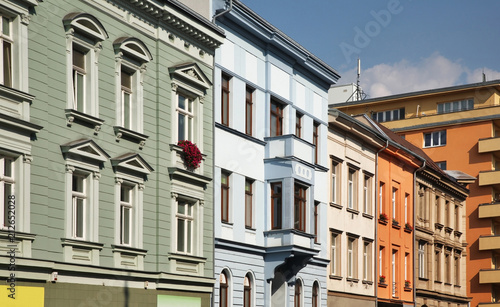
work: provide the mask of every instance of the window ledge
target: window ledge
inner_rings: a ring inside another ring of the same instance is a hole
[[[399,230],[400,228],[401,230],[401,225],[400,227],[399,223],[392,222],[392,227]]]
[[[350,208],[346,208],[346,211],[350,213],[352,213],[358,215],[359,215],[360,212],[357,210]]]
[[[404,286],[404,291],[408,292],[412,290],[412,288],[410,287]]]
[[[17,231],[12,231],[5,229],[0,229],[0,239],[9,239],[10,241],[11,237],[14,241],[22,241],[26,240],[33,241],[35,240],[36,234],[26,233],[20,232],[16,230]]]
[[[349,282],[358,283],[359,281],[359,279],[353,278],[346,278],[346,281]]]
[[[387,225],[388,223],[388,221],[386,220],[379,219],[378,222],[383,225]]]
[[[386,288],[388,287],[388,283],[387,285],[384,281],[384,283],[379,282],[378,285],[379,287]]]
[[[84,113],[73,109],[65,109],[65,113],[67,121],[67,126],[71,127],[74,121],[75,122],[79,122],[92,127],[94,129],[94,133],[96,136],[101,129],[101,127],[104,122],[104,120],[98,118]]]
[[[461,288],[461,286],[459,285],[454,285],[455,288]]]
[[[451,286],[453,284],[446,282],[445,281],[444,285]]]
[[[454,234],[455,236],[460,238],[462,234],[462,232],[458,231],[454,231]]]
[[[78,247],[88,249],[95,249],[102,250],[104,244],[102,243],[93,242],[74,239],[65,238],[61,238],[62,244],[64,246]]]
[[[142,149],[145,145],[146,140],[150,137],[148,136],[135,131],[130,130],[126,128],[119,126],[114,126],[114,132],[116,136],[116,141],[118,142],[121,138],[130,140],[139,144],[139,148]]]
[[[434,283],[442,284],[444,282],[436,280],[435,279]]]
[[[404,230],[405,232],[410,233],[412,232],[412,229],[405,227]]]
[[[168,259],[170,260],[172,259],[186,261],[200,263],[205,263],[207,260],[207,258],[203,257],[196,256],[192,255],[176,253],[168,253]]]
[[[117,252],[135,255],[140,255],[144,256],[147,254],[147,250],[136,248],[134,248],[129,246],[119,245],[111,245],[112,249],[113,252]]]
[[[362,213],[362,216],[369,219],[373,219],[375,217],[367,213]]]
[[[229,227],[233,227],[234,224],[230,222],[226,221],[222,221],[221,219],[221,224]]]
[[[364,281],[363,279],[362,284],[373,285],[373,281],[365,280]]]
[[[425,277],[418,277],[419,280],[425,281],[429,281],[429,279]]]
[[[454,230],[450,227],[446,227],[444,228],[446,233],[452,233],[453,231]]]
[[[342,276],[334,275],[329,275],[330,280],[331,279],[338,280],[342,280],[343,278]]]
[[[256,229],[252,227],[249,227],[245,226],[245,230],[251,232],[256,232]]]
[[[343,207],[343,206],[333,202],[330,202],[330,206],[333,207],[337,208],[338,209],[342,209]]]
[[[441,229],[445,226],[443,224],[439,223],[435,223],[435,228],[437,229]]]

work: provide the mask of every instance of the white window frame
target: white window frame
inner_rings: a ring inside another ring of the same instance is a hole
[[[123,128],[143,134],[143,113],[144,103],[143,95],[144,79],[147,69],[147,65],[152,59],[151,54],[146,46],[141,40],[131,37],[122,37],[115,40],[113,44],[116,53],[115,60],[115,74],[116,116],[116,125]],[[122,76],[123,72],[130,74],[131,80],[131,85],[129,89],[122,86]],[[124,95],[130,94],[129,108],[128,112],[129,116],[127,125],[125,115],[127,110],[124,101]]]
[[[182,254],[193,255],[193,246],[194,236],[193,232],[195,221],[194,216],[195,204],[186,200],[182,199],[177,201],[176,226],[176,253]],[[184,246],[184,250],[180,250],[179,245],[179,226],[181,223],[184,224],[184,232],[182,246]],[[181,207],[184,207],[184,213],[179,212]]]
[[[423,147],[425,148],[436,147],[445,146],[447,143],[447,131],[445,130],[438,130],[440,131],[435,131],[423,134],[423,140],[424,142]],[[426,144],[426,136],[429,135],[430,137],[430,144]],[[437,135],[437,140],[435,141],[434,139]],[[443,138],[444,136],[444,140],[443,142]]]
[[[13,87],[14,60],[13,58],[14,54],[14,35],[13,31],[14,25],[13,18],[4,14],[0,12],[0,58],[2,62],[2,70],[0,73],[0,84],[5,85],[3,86]],[[8,45],[6,44],[10,45],[10,69],[9,73],[10,77],[6,82],[5,78],[5,74],[4,69],[5,69],[4,54],[4,45]],[[4,20],[6,20],[8,25],[8,33],[4,33]]]
[[[340,274],[340,265],[339,267],[340,261],[340,242],[341,234],[336,232],[331,231],[330,234],[330,241],[331,239],[330,246],[330,274],[335,276],[339,276]]]
[[[72,177],[72,190],[71,194],[72,200],[72,228],[71,230],[72,238],[82,240],[86,240],[88,235],[87,234],[87,226],[86,224],[88,219],[87,215],[89,210],[88,207],[90,202],[88,192],[89,194],[89,173],[85,172],[77,171],[79,172],[73,172]],[[75,191],[73,187],[75,179],[81,180],[82,187],[82,191]],[[78,211],[78,200],[82,200],[82,212],[81,221],[79,221]],[[79,223],[81,223],[81,235],[78,235]]]
[[[16,225],[16,217],[17,205],[23,205],[18,200],[16,203],[16,162],[14,158],[9,156],[0,155],[0,200],[1,204],[0,211],[0,229],[9,229],[12,214],[14,214],[14,222],[13,226],[18,230],[18,225]],[[11,162],[10,163],[10,175],[5,175],[5,166],[7,161]],[[10,193],[6,194],[5,187],[6,185],[10,185]]]
[[[363,242],[363,280],[368,280],[368,275],[369,257],[369,253],[370,243],[368,242]]]
[[[196,144],[195,137],[195,107],[196,99],[192,96],[182,91],[178,91],[176,98],[177,98],[176,103],[177,135],[177,141],[181,141],[179,136],[180,130],[179,118],[181,115],[184,119],[184,130],[183,132],[185,137],[181,140],[188,140]],[[180,97],[184,97],[184,109],[179,106],[180,101]]]
[[[70,13],[63,18],[66,34],[66,55],[67,77],[67,109],[75,110],[89,115],[96,118],[99,118],[99,107],[98,64],[99,54],[102,49],[102,42],[108,38],[108,34],[98,19],[89,14],[83,13]],[[74,79],[73,51],[76,49],[84,53],[86,66],[85,69],[85,81],[84,88],[85,94],[83,110],[76,110],[76,101],[74,90]],[[91,27],[86,26],[91,24]]]
[[[339,196],[340,196],[338,192],[339,191],[338,187],[339,185],[340,171],[340,166],[343,164],[338,161],[332,159],[331,162],[331,168],[332,166],[331,173],[331,202],[335,204],[339,204],[340,202]]]
[[[418,260],[419,268],[418,272],[419,274],[419,278],[426,278],[426,270],[425,272],[426,266],[426,258],[425,243],[421,241],[419,241],[418,246]]]
[[[392,204],[392,219],[397,221],[397,206],[396,208],[397,200],[398,189],[396,187],[392,187],[392,200],[391,198]]]
[[[204,200],[188,196],[189,191],[185,190],[186,194],[181,194],[172,192],[172,216],[171,223],[172,227],[171,232],[171,252],[175,254],[190,256],[202,256],[203,250],[203,208]],[[179,219],[188,220],[192,222],[191,237],[191,251],[178,251],[178,223]],[[192,213],[190,216],[184,215],[178,213],[178,207],[179,203],[187,203],[192,209]]]

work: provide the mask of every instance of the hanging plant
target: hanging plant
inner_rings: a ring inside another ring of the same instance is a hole
[[[199,167],[202,160],[202,155],[198,147],[193,143],[188,140],[181,140],[183,141],[179,141],[177,145],[183,148],[184,160],[185,165],[189,168],[194,169],[198,168]]]

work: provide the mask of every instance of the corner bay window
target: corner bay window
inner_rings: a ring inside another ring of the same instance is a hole
[[[283,135],[283,108],[284,108],[282,104],[274,100],[271,100],[270,111],[270,135],[271,137]]]
[[[281,229],[282,227],[282,186],[281,182],[277,182],[279,183],[271,183],[271,211],[272,209],[271,216],[271,229]]]
[[[306,231],[306,216],[307,198],[306,200],[307,187],[303,186],[299,184],[295,184],[294,189],[294,228],[301,231]]]

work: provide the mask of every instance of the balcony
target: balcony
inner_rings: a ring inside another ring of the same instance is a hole
[[[495,171],[483,171],[479,172],[479,186],[496,185],[500,185],[500,171],[499,171],[493,170]]]
[[[492,204],[488,203],[484,204],[480,204],[478,207],[478,217],[481,218],[495,218],[500,217],[500,202],[498,203],[494,203]]]
[[[481,284],[500,283],[500,269],[481,269],[479,272],[479,283]]]
[[[293,156],[299,159],[309,163],[314,164],[314,145],[297,137],[297,136],[290,134],[286,135],[264,138],[268,143],[266,150],[266,158],[285,157],[289,157]]]
[[[480,236],[479,241],[479,250],[483,251],[484,250],[493,250],[500,249],[500,235],[492,235],[490,236]]]
[[[282,229],[280,230],[272,230],[264,232],[264,235],[266,243],[266,247],[276,249],[283,250],[281,251],[299,249],[304,253],[314,255],[320,251],[316,249],[314,240],[315,236],[311,234],[306,233],[293,229]]]
[[[493,152],[500,151],[500,137],[494,137],[490,138],[480,139],[478,142],[478,152],[481,153],[488,153]]]

